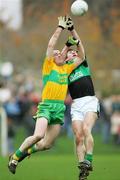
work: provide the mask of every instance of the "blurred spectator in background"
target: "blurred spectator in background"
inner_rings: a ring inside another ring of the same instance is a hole
[[[109,143],[110,139],[110,114],[108,114],[103,101],[101,98],[100,103],[100,116],[99,120],[101,121],[101,125],[102,137],[102,142],[105,143]]]
[[[8,101],[11,97],[11,93],[10,89],[6,86],[5,81],[2,79],[0,79],[0,103],[3,104]]]
[[[2,78],[4,77],[0,77],[0,107],[4,108],[5,104],[8,103],[12,96],[11,91],[7,86],[6,81]],[[13,138],[14,134],[12,125],[10,120],[8,119],[7,118],[8,124],[8,153],[11,153],[13,150]]]
[[[8,101],[4,104],[4,108],[6,112],[8,121],[8,141],[9,139],[8,144],[8,150],[9,154],[13,153],[14,151],[14,146],[15,130],[15,124],[18,119],[19,119],[20,113],[20,108],[16,100],[16,96],[15,98],[14,96],[10,98],[9,101]]]
[[[31,112],[32,106],[32,102],[30,98],[31,91],[26,90],[24,87],[21,87],[19,90],[19,95],[18,93],[17,101],[19,105],[20,109],[20,121],[18,123],[23,125],[25,129],[26,133],[26,136],[31,135],[33,133],[34,127],[34,122],[32,116],[32,110]]]
[[[13,153],[14,149],[14,143],[16,134],[20,127],[24,127],[26,135],[27,136],[31,135],[33,132],[35,122],[34,121],[32,118],[33,114],[35,114],[37,107],[38,101],[40,100],[36,92],[35,91],[33,80],[32,80],[27,76],[24,77],[22,74],[18,74],[10,78],[9,80],[3,77],[1,77],[0,84],[0,103],[1,105],[4,109],[6,113],[8,126],[8,152],[9,154]]]
[[[115,144],[120,145],[120,95],[113,95],[112,98],[112,106],[111,104],[112,109],[111,124],[111,132],[113,136],[113,139]]]

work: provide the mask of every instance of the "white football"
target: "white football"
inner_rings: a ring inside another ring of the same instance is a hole
[[[71,11],[73,15],[78,16],[83,16],[88,10],[88,5],[86,1],[82,0],[76,0],[72,3],[71,7]]]

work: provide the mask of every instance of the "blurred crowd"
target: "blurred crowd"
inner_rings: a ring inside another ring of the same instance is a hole
[[[8,128],[8,150],[10,154],[14,151],[15,138],[19,128],[24,127],[25,131],[25,136],[28,136],[32,134],[34,130],[35,123],[33,119],[33,115],[34,115],[37,109],[37,105],[40,101],[41,91],[40,91],[42,87],[41,81],[38,85],[40,86],[36,88],[36,85],[35,80],[33,76],[25,76],[22,74],[17,74],[13,77],[9,77],[5,78],[4,77],[0,77],[0,105],[4,110],[6,112]],[[96,123],[94,128],[93,129],[93,133],[100,133],[101,135],[101,139],[103,143],[108,143],[111,141],[117,145],[120,145],[120,95],[111,95],[111,96],[104,98],[98,97],[100,100],[100,116]],[[66,135],[70,138],[74,137],[73,136],[71,125],[70,107],[72,102],[71,98],[69,94],[68,93],[65,102],[66,106],[65,117],[65,123],[63,126],[61,133]],[[1,130],[0,128],[0,132],[1,134]]]
[[[16,134],[18,131],[20,127],[24,127],[26,135],[26,136],[30,136],[33,132],[35,123],[32,117],[35,113],[37,109],[37,105],[40,100],[40,91],[39,94],[35,88],[35,83],[33,77],[28,76],[26,77],[22,74],[17,74],[17,75],[13,77],[5,78],[1,77],[0,82],[0,104],[6,113],[7,118],[8,130],[8,145],[9,153],[12,153],[14,150],[14,142]]]
[[[120,145],[120,95],[113,95],[108,98],[104,99],[103,103],[102,101],[101,104],[101,121],[102,119],[104,123],[102,124],[104,125],[103,130],[103,141],[107,143],[108,141],[109,143],[110,138],[109,133],[110,131],[110,133],[113,137],[113,139],[114,143]]]

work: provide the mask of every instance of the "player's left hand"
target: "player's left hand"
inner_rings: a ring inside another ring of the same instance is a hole
[[[71,18],[72,17],[68,17],[67,22],[67,28],[70,32],[71,31],[74,29],[74,24]]]

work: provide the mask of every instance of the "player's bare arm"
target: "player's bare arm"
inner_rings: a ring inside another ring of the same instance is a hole
[[[66,56],[69,49],[69,47],[65,45],[61,52],[62,57],[63,61],[64,62],[65,62]]]
[[[85,53],[83,45],[81,40],[78,34],[74,28],[71,32],[70,30],[72,36],[79,40],[79,42],[77,46],[77,49],[79,54],[82,59],[85,59]]]
[[[58,22],[59,20],[58,25],[58,26],[54,33],[50,39],[48,44],[47,53],[46,53],[48,57],[53,57],[54,53],[54,49],[58,39],[61,33],[66,27],[67,20],[66,16],[62,16],[64,17],[61,16],[59,17],[58,18]]]
[[[74,24],[71,18],[72,17],[68,17],[67,26],[67,28],[70,32],[73,37],[77,40],[79,40],[79,43],[77,45],[77,49],[79,56],[83,59],[85,59],[85,53],[83,45],[79,35],[78,34],[74,27]]]
[[[63,29],[61,27],[57,27],[57,28],[52,36],[49,41],[46,54],[48,57],[52,57],[53,56],[53,52],[58,39]]]

